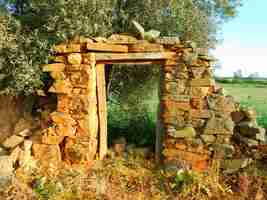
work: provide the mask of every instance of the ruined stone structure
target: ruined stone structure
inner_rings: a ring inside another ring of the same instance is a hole
[[[232,116],[234,112],[239,112],[239,108],[231,96],[224,96],[222,88],[216,87],[212,72],[212,64],[214,60],[202,49],[196,49],[192,43],[181,44],[177,38],[165,37],[160,38],[152,43],[129,36],[121,35],[113,35],[109,38],[80,39],[56,46],[54,63],[44,66],[42,71],[49,72],[55,80],[49,91],[57,94],[58,98],[57,111],[51,114],[53,125],[46,130],[42,137],[42,144],[53,145],[61,149],[63,159],[72,163],[78,163],[90,161],[98,157],[103,160],[107,151],[107,115],[105,89],[105,64],[159,64],[161,68],[160,91],[160,100],[158,122],[156,137],[156,151],[157,159],[163,153],[165,162],[177,165],[185,164],[196,169],[206,168],[210,160],[216,158],[232,158],[236,150],[231,144],[235,126]],[[264,130],[258,129],[258,134],[264,135]]]
[[[137,39],[131,36],[123,35],[113,35],[108,38],[80,38],[55,46],[53,63],[41,67],[44,72],[49,72],[54,81],[48,92],[57,94],[57,109],[50,114],[51,123],[41,133],[41,141],[32,139],[32,147],[26,147],[32,150],[32,155],[44,165],[56,165],[63,160],[70,164],[85,164],[95,159],[103,159],[107,152],[107,117],[105,79],[105,64],[136,64],[143,65],[158,64],[161,69],[160,88],[159,94],[160,101],[156,134],[156,157],[159,160],[163,154],[163,161],[178,166],[186,166],[198,170],[206,170],[211,159],[224,159],[238,157],[233,141],[235,132],[235,139],[251,148],[265,142],[265,130],[256,125],[256,114],[250,110],[241,110],[231,96],[225,96],[222,88],[216,86],[212,73],[212,64],[214,59],[208,56],[204,49],[196,49],[192,43],[181,44],[178,38],[166,37],[159,38],[152,42]],[[8,138],[4,146],[8,148],[13,148],[22,143],[25,136],[22,128],[18,137],[14,135],[16,144],[14,146],[14,138]]]

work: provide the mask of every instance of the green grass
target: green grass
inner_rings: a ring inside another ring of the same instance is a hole
[[[257,120],[259,124],[259,125],[263,126],[267,129],[267,86],[264,82],[256,81],[252,82],[240,81],[240,83],[219,83],[226,91],[226,93],[231,95],[234,96],[235,100],[236,100],[241,103],[242,106],[247,106],[252,107],[256,109],[258,115]]]

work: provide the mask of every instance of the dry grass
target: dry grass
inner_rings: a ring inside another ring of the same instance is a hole
[[[238,191],[239,174],[228,176],[219,176],[219,167],[218,162],[214,162],[212,170],[209,174],[201,174],[193,172],[185,172],[189,175],[185,178],[179,179],[182,184],[178,185],[176,176],[170,177],[161,169],[157,169],[153,161],[138,157],[131,157],[126,159],[121,158],[109,159],[102,162],[98,161],[94,163],[93,167],[90,171],[85,167],[76,168],[75,170],[68,167],[61,169],[59,173],[48,176],[41,172],[36,172],[30,175],[19,173],[21,175],[13,183],[4,189],[0,197],[1,200],[92,200],[181,200],[238,200],[253,199],[257,196],[258,200],[262,200],[265,198],[258,198],[267,193],[267,182],[263,177],[255,176],[249,176],[250,187],[246,194]]]

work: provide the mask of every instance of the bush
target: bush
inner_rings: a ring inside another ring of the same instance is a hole
[[[128,144],[135,144],[139,146],[149,146],[154,145],[155,141],[156,121],[156,117],[155,113],[147,110],[143,107],[142,111],[129,108],[127,109],[124,105],[114,101],[110,101],[108,107],[108,136],[109,144],[111,144],[113,139],[117,138],[122,136],[126,138]]]

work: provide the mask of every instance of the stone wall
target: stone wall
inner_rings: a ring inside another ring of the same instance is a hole
[[[139,63],[141,59],[143,63],[154,62],[161,64],[160,101],[161,111],[159,117],[163,129],[161,133],[163,137],[163,148],[164,162],[173,164],[177,166],[184,166],[202,171],[208,169],[211,159],[233,159],[240,158],[238,141],[251,148],[265,142],[265,130],[256,125],[256,114],[251,110],[242,110],[234,100],[232,96],[225,96],[223,88],[216,86],[213,76],[212,66],[215,60],[209,56],[207,50],[195,48],[193,43],[180,44],[177,39],[164,37],[152,42],[138,40],[130,36],[113,35],[109,38],[81,39],[56,46],[54,64],[44,66],[43,70],[49,72],[55,81],[49,91],[58,94],[58,104],[57,111],[51,114],[52,126],[47,129],[42,137],[42,144],[60,146],[62,154],[62,159],[71,163],[77,163],[86,162],[94,159],[97,151],[97,147],[103,143],[99,137],[98,127],[104,126],[99,123],[99,116],[97,96],[97,88],[96,61],[94,56],[98,55],[107,63]],[[170,56],[164,55],[171,52]]]
[[[80,42],[73,42],[70,44],[60,45],[55,48],[56,56],[53,64],[43,66],[43,71],[49,72],[54,81],[52,86],[48,91],[57,94],[57,107],[56,111],[50,114],[52,122],[51,126],[44,131],[42,138],[42,143],[48,145],[52,145],[57,148],[61,147],[61,155],[63,160],[71,164],[84,164],[94,160],[97,149],[98,125],[97,102],[96,79],[96,69],[95,63],[84,59],[82,55],[85,51]]]
[[[55,46],[53,63],[42,66],[42,70],[50,74],[54,81],[49,91],[57,96],[56,110],[50,113],[46,113],[39,125],[39,120],[29,121],[23,119],[19,120],[10,134],[4,137],[2,143],[4,155],[11,153],[10,157],[4,157],[3,163],[0,158],[0,165],[9,160],[10,167],[19,160],[20,165],[27,167],[32,167],[32,160],[38,160],[40,165],[46,169],[57,168],[61,165],[62,161],[71,165],[89,164],[95,159],[103,159],[106,153],[107,143],[104,71],[104,64],[124,63],[131,64],[160,64],[161,69],[160,90],[160,109],[156,137],[157,142],[156,153],[163,153],[165,163],[180,167],[190,168],[201,171],[208,170],[211,161],[215,159],[236,161],[240,166],[244,166],[243,160],[257,155],[253,150],[266,142],[265,130],[257,125],[255,111],[251,109],[243,109],[234,100],[232,96],[225,95],[223,88],[216,86],[213,76],[212,67],[214,61],[205,50],[195,48],[193,43],[181,44],[177,38],[163,37],[151,42],[137,39],[131,36],[121,35],[113,35],[109,38],[94,38],[90,39],[80,38]],[[163,148],[159,147],[163,142]]]
[[[202,50],[184,46],[177,50],[177,63],[172,65],[165,65],[163,68],[161,98],[162,113],[161,118],[164,129],[164,148],[163,153],[165,157],[165,163],[177,166],[190,168],[201,171],[208,170],[212,160],[217,159],[223,161],[228,160],[237,160],[244,163],[244,159],[252,158],[251,150],[261,144],[265,144],[266,141],[265,130],[257,125],[255,110],[249,108],[245,109],[240,108],[239,104],[235,102],[233,97],[224,94],[224,89],[215,84],[213,76],[212,65],[215,60]],[[244,144],[247,150],[241,149]]]

